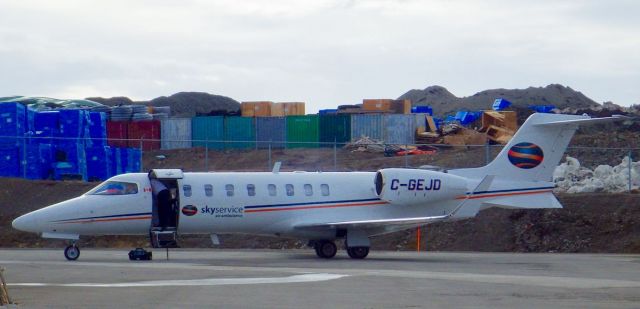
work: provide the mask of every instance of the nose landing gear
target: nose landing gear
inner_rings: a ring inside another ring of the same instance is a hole
[[[80,255],[80,249],[76,244],[75,242],[65,248],[64,253],[66,259],[72,261],[74,261],[78,259]]]

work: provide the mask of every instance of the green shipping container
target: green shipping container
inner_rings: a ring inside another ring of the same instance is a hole
[[[343,146],[350,141],[351,137],[351,114],[337,114],[335,115],[323,115],[319,116],[319,138],[321,147],[333,147],[335,142],[339,148]]]
[[[307,115],[305,116],[286,116],[287,125],[286,123],[287,135],[287,148],[317,148],[319,139],[319,115]]]
[[[225,149],[240,149],[255,148],[255,121],[253,117],[225,117],[224,124],[224,129]]]
[[[192,137],[193,141],[192,143],[193,147],[205,147],[205,144],[210,149],[216,149],[220,150],[224,149],[224,116],[202,116],[192,118]]]

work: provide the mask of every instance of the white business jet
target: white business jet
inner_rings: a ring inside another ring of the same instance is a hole
[[[184,173],[178,169],[158,169],[145,173],[124,174],[113,177],[81,196],[21,216],[13,221],[12,226],[19,230],[37,233],[46,238],[68,239],[72,242],[64,251],[66,259],[76,260],[81,252],[75,242],[83,235],[150,235],[152,247],[176,247],[176,234],[210,234],[215,244],[218,234],[233,233],[268,235],[309,240],[320,258],[333,258],[337,251],[336,240],[344,239],[347,252],[352,259],[363,259],[368,255],[372,236],[413,228],[435,222],[472,218],[481,210],[493,207],[527,209],[563,207],[553,195],[552,172],[560,161],[569,142],[579,125],[621,120],[626,117],[591,118],[587,116],[555,114],[532,114],[493,162],[483,167],[440,171],[399,168],[388,168],[373,172],[281,172],[276,168],[271,172]]]

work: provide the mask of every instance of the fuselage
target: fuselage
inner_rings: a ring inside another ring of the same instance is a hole
[[[248,172],[244,173],[184,173],[183,177],[175,180],[177,190],[173,191],[178,205],[177,218],[178,233],[191,234],[244,233],[306,238],[335,238],[335,231],[316,231],[295,229],[301,225],[337,221],[374,220],[442,215],[451,211],[459,202],[454,199],[441,200],[437,203],[425,203],[433,196],[457,196],[466,192],[468,184],[458,181],[454,184],[445,177],[455,177],[437,172],[434,177],[420,180],[419,185],[410,181],[398,180],[389,183],[388,187],[398,191],[402,185],[414,191],[413,196],[424,197],[424,202],[415,204],[407,203],[395,203],[392,196],[381,197],[375,190],[375,172]],[[151,183],[147,174],[136,173],[116,176],[104,183],[134,183],[137,188],[136,193],[108,195],[96,194],[95,190],[104,184],[79,197],[50,206],[18,218],[14,223],[15,227],[52,235],[58,234],[97,235],[147,235],[155,217]]]

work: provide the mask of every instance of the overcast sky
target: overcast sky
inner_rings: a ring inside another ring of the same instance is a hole
[[[457,96],[468,96],[482,90],[496,88],[521,88],[559,83],[580,91],[598,102],[609,101],[622,105],[640,104],[640,1],[554,0],[413,1],[409,0],[351,1],[273,0],[185,1],[150,0],[146,1],[57,1],[0,0],[0,95],[34,95],[61,98],[83,98],[89,96],[124,96],[144,100],[181,91],[201,91],[228,96],[237,100],[306,101],[308,112],[344,104],[357,104],[364,98],[395,98],[411,89],[441,84]]]

